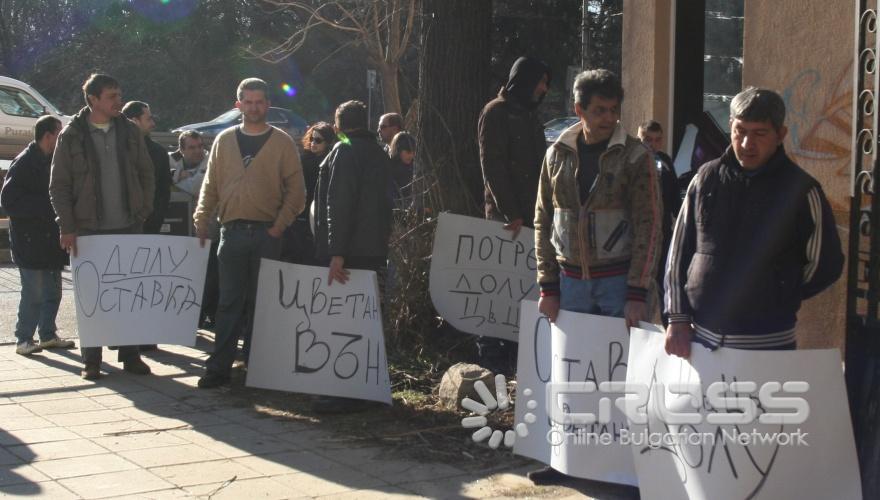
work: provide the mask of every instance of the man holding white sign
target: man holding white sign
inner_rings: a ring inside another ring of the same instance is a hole
[[[532,228],[539,172],[546,147],[543,124],[538,115],[538,108],[548,91],[551,79],[551,69],[543,62],[533,57],[519,57],[511,67],[508,80],[495,98],[485,105],[478,120],[478,142],[480,150],[480,161],[484,182],[484,210],[486,220],[502,221],[512,240],[517,240],[522,227]],[[516,364],[516,339],[502,339],[488,335],[478,337],[476,344],[481,365],[495,372],[511,374]]]
[[[367,109],[361,101],[348,101],[338,106],[335,113],[335,126],[340,139],[321,166],[315,196],[315,244],[318,261],[328,264],[327,286],[332,286],[334,282],[344,284],[350,279],[348,268],[376,271],[380,294],[384,296],[384,276],[392,218],[392,201],[387,189],[390,169],[388,157],[367,128]],[[363,408],[353,406],[353,402],[342,398],[323,397],[316,400],[313,409],[319,412],[335,412]]]
[[[86,105],[61,132],[52,161],[50,185],[50,196],[60,230],[60,246],[76,257],[78,236],[105,234],[140,234],[144,222],[153,210],[154,182],[154,170],[142,133],[138,127],[121,115],[122,95],[119,82],[109,75],[92,74],[82,86]],[[123,362],[125,370],[137,374],[148,374],[152,371],[140,358],[138,346],[120,346],[117,359]],[[99,378],[102,355],[101,347],[82,347],[82,354],[84,365],[81,375],[84,379],[93,380]]]
[[[605,316],[625,317],[627,328],[649,318],[645,301],[655,273],[662,236],[662,206],[657,172],[650,151],[637,139],[626,134],[619,120],[623,89],[617,75],[607,70],[590,70],[578,75],[574,83],[574,109],[580,121],[562,133],[559,138],[547,151],[542,168],[535,217],[536,243],[540,292],[539,311],[555,323],[560,309]],[[548,484],[560,480],[562,475],[551,467],[528,475],[537,484]]]
[[[795,326],[801,301],[817,294],[835,282],[842,272],[843,254],[832,211],[818,182],[788,158],[782,145],[786,133],[784,100],[773,91],[751,87],[735,96],[730,105],[731,146],[721,157],[703,165],[689,187],[675,227],[667,266],[665,307],[669,318],[666,339],[666,352],[686,358],[690,355],[690,341],[694,340],[712,349],[723,347],[763,350],[795,349],[796,345]]]

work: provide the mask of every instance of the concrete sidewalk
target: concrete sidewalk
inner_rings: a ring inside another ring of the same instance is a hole
[[[78,351],[48,351],[29,357],[15,355],[13,345],[0,346],[0,494],[68,498],[126,497],[139,498],[417,498],[484,498],[533,493],[530,482],[519,473],[481,475],[442,463],[421,463],[389,457],[381,447],[358,447],[313,424],[267,417],[250,408],[233,407],[224,391],[195,389],[205,354],[201,349],[163,346],[163,350],[146,358],[156,375],[139,377],[123,372],[119,364],[106,362],[116,357],[105,350],[105,376],[95,383],[81,380]]]
[[[502,458],[492,470],[474,471],[461,464],[433,463],[402,458],[397,450],[336,435],[331,426],[301,418],[272,417],[240,402],[226,390],[201,390],[195,387],[211,345],[206,335],[200,335],[196,347],[164,346],[143,356],[154,372],[153,376],[135,376],[123,371],[114,351],[104,350],[103,377],[94,383],[80,379],[80,350],[49,350],[27,357],[15,354],[13,331],[18,301],[18,271],[9,265],[0,267],[0,355],[0,495],[51,498],[244,498],[522,498],[526,497],[585,498],[578,490],[562,487],[534,487],[523,470],[510,470]],[[58,319],[60,337],[77,339],[69,272],[65,274],[63,302]],[[602,487],[574,486],[604,499],[633,498]]]

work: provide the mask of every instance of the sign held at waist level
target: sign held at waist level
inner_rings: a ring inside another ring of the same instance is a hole
[[[442,317],[458,330],[469,333],[516,341],[519,334],[519,304],[522,299],[538,300],[538,294],[534,240],[534,230],[523,227],[516,240],[512,239],[512,233],[503,229],[503,223],[441,212],[435,234],[430,272],[430,295],[435,308]]]
[[[345,397],[391,403],[390,381],[388,373],[376,272],[351,269],[348,283],[327,285],[328,268],[290,264],[264,259],[261,263],[247,380],[248,386],[302,393]]]
[[[84,347],[111,345],[170,344],[194,346],[208,259],[209,246],[201,248],[197,238],[156,235],[94,235],[77,237],[77,256],[71,259],[77,321],[80,343]]]

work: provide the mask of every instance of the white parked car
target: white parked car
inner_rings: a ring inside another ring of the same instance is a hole
[[[47,114],[53,115],[60,119],[65,126],[72,118],[64,115],[49,101],[32,87],[26,83],[12,78],[0,76],[0,159],[13,159],[33,138],[33,128],[38,118]]]

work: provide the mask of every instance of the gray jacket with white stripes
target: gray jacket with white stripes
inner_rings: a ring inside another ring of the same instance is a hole
[[[671,322],[688,322],[694,325],[697,340],[711,347],[723,346],[750,349],[783,349],[795,347],[796,314],[802,301],[819,293],[840,278],[844,259],[832,211],[818,182],[788,158],[781,145],[767,164],[752,173],[743,169],[730,148],[719,158],[703,165],[690,184],[675,226],[666,267],[666,287],[665,308]]]

